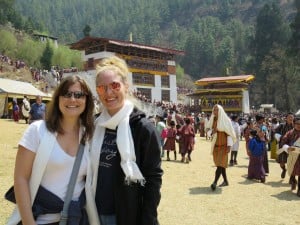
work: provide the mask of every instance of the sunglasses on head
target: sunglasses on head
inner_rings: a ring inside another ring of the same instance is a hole
[[[112,82],[112,83],[105,85],[98,85],[96,88],[98,93],[100,94],[104,94],[108,89],[108,88],[113,91],[119,91],[121,86],[121,83],[117,82]]]
[[[72,95],[75,99],[79,99],[85,97],[86,95],[84,92],[80,91],[77,91],[73,92],[68,92],[62,95],[64,98],[72,98]]]

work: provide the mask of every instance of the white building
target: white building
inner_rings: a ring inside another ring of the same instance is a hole
[[[88,36],[71,45],[71,49],[74,49],[82,51],[82,56],[84,63],[84,69],[93,76],[95,76],[95,68],[98,62],[100,62],[103,58],[115,55],[123,59],[127,62],[130,72],[129,77],[133,90],[131,90],[140,93],[152,101],[166,101],[177,102],[176,70],[175,55],[184,55],[184,51],[181,51],[137,44],[130,42],[123,41],[104,38],[90,37]]]

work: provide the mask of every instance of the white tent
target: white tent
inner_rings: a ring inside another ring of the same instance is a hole
[[[1,117],[5,114],[7,114],[7,110],[8,98],[16,98],[23,99],[24,95],[31,99],[35,99],[35,97],[39,95],[43,97],[43,100],[50,100],[51,96],[39,90],[29,83],[18,81],[7,79],[0,78],[0,117]]]

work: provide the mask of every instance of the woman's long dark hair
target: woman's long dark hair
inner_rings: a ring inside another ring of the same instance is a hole
[[[52,96],[52,100],[48,103],[46,113],[46,120],[45,118],[47,129],[51,132],[57,132],[62,134],[64,133],[63,129],[61,125],[62,114],[59,108],[59,97],[67,93],[70,86],[71,86],[77,82],[79,82],[81,86],[81,90],[86,93],[86,105],[85,109],[80,116],[81,124],[85,127],[85,131],[82,137],[82,141],[83,143],[91,138],[93,134],[94,128],[94,116],[93,118],[94,110],[94,105],[93,96],[91,91],[85,80],[80,77],[76,75],[72,75],[67,77],[62,80],[60,84],[56,89]]]

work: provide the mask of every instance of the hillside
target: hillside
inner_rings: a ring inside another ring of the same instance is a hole
[[[136,42],[147,44],[169,43],[170,39],[170,35],[175,23],[181,29],[189,31],[193,29],[192,25],[196,18],[214,17],[220,19],[224,25],[232,19],[237,19],[247,26],[255,23],[256,16],[265,3],[273,3],[275,0],[248,0],[240,1],[218,0],[214,1],[202,0],[167,0],[163,1],[157,0],[50,0],[15,0],[15,8],[23,17],[30,18],[33,24],[38,24],[52,35],[58,38],[61,43],[68,43],[73,42],[83,37],[83,28],[88,24],[91,28],[91,36],[100,36],[124,40],[128,40],[131,31]],[[293,6],[293,0],[278,0],[279,4],[285,18],[289,21],[293,16],[295,10]],[[165,36],[161,36],[162,33],[169,35]],[[151,37],[147,37],[148,33]],[[178,46],[170,46],[175,48]]]
[[[292,26],[296,14],[295,0],[164,0],[54,0],[15,0],[13,8],[15,15],[6,14],[6,20],[2,20],[1,14],[12,10],[0,11],[0,24],[11,22],[15,27],[29,34],[47,34],[58,38],[59,45],[67,48],[68,44],[77,41],[85,36],[93,36],[124,40],[128,40],[131,33],[135,43],[181,50],[185,52],[184,56],[176,58],[176,62],[182,70],[182,74],[189,75],[193,81],[206,77],[248,74],[254,74],[256,78],[251,86],[251,104],[271,103],[276,105],[278,109],[286,110],[296,108],[300,101],[295,98],[299,94],[298,77],[297,66],[293,65],[292,55],[286,56],[286,50],[297,49],[290,44],[293,37],[297,37],[299,31]],[[30,40],[25,43],[10,49],[11,53],[19,53],[21,47],[24,54],[29,51],[31,56],[26,59],[31,62],[27,65],[39,64],[44,47],[37,49]],[[66,58],[60,56],[60,51],[56,51],[47,67],[51,64],[66,68],[61,62],[74,54],[65,54]],[[0,51],[8,45],[0,40]],[[68,65],[72,67],[75,62],[69,60]],[[35,65],[35,67],[44,69],[45,65]],[[298,40],[294,38],[293,43],[297,43]]]
[[[223,75],[227,68],[231,68],[231,75],[246,73],[247,64],[251,53],[249,48],[254,35],[256,19],[258,14],[266,4],[272,4],[275,0],[245,0],[241,1],[221,0],[142,0],[48,0],[43,1],[37,0],[15,0],[15,10],[27,19],[34,32],[42,32],[58,38],[59,44],[67,44],[75,42],[84,37],[84,28],[89,28],[86,35],[123,40],[128,40],[131,33],[133,37],[133,42],[186,51],[186,56],[178,58],[177,62],[182,66],[187,74],[191,75],[193,79],[199,79],[205,76]],[[292,0],[279,0],[278,4],[284,21],[289,24],[295,12]]]

